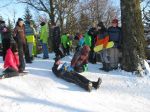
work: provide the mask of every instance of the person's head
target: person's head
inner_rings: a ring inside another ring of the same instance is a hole
[[[112,25],[113,27],[117,27],[118,25],[118,19],[113,19],[112,21]]]
[[[44,21],[43,22],[42,21],[40,25],[43,26],[46,24]]]
[[[3,27],[5,26],[5,21],[1,20],[0,21],[0,26]]]
[[[17,26],[18,26],[22,27],[24,24],[24,23],[23,19],[19,18],[18,17]]]
[[[57,56],[55,59],[55,63],[56,65],[60,65],[61,63],[61,62],[60,58],[61,60],[60,56]]]
[[[97,29],[100,30],[105,28],[104,24],[102,23],[104,22],[99,22],[97,25]]]
[[[90,47],[86,45],[84,46],[83,47],[81,51],[81,54],[86,55],[88,55],[90,51]]]
[[[18,51],[18,49],[16,43],[11,43],[10,47],[13,53],[17,53]]]

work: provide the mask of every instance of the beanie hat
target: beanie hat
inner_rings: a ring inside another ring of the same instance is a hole
[[[23,20],[22,18],[18,18],[18,22],[20,21],[24,21]]]
[[[112,23],[117,23],[118,25],[118,19],[114,19],[113,18]]]

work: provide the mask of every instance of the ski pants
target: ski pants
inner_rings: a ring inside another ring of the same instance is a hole
[[[19,70],[24,71],[25,69],[25,65],[24,56],[25,52],[27,49],[26,48],[26,44],[24,44],[20,41],[16,44],[18,44],[18,52],[20,65],[19,66]]]
[[[108,54],[110,58],[110,66],[112,69],[117,68],[118,68],[119,60],[120,56],[120,52],[119,52],[118,48],[111,48],[109,49],[108,50]]]
[[[33,43],[28,43],[29,54],[30,58],[32,57],[33,49]]]
[[[48,52],[49,54],[47,43],[42,43],[43,54],[43,58],[48,58],[49,57]]]
[[[13,68],[9,67],[3,71],[4,74],[6,78],[13,77],[14,76],[18,76],[20,74]]]
[[[65,80],[68,82],[74,83],[75,84],[85,89],[86,91],[88,87],[88,86],[91,81],[89,80],[85,77],[75,72],[68,72],[61,70],[52,69],[54,73],[56,76]]]
[[[108,54],[108,49],[105,49],[100,52],[100,56],[102,63],[110,63],[110,58]]]

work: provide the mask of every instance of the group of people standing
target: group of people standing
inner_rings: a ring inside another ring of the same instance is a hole
[[[33,60],[36,55],[37,57],[37,33],[34,27],[33,21],[32,20],[28,20],[24,21],[23,19],[19,18],[16,23],[16,25],[13,31],[7,27],[6,26],[5,21],[1,20],[0,21],[0,34],[2,41],[2,50],[4,65],[4,70],[1,76],[4,76],[4,74],[8,75],[8,77],[12,76],[17,75],[20,73],[23,73],[25,70],[25,63],[32,63]],[[48,42],[48,35],[47,28],[45,28],[45,24],[41,23],[41,37],[42,35],[41,39],[40,37],[43,48],[44,55],[43,58],[45,59],[49,58],[48,53],[47,40]]]
[[[112,26],[107,29],[104,25],[104,23],[103,22],[99,22],[97,25],[97,27],[93,27],[89,29],[90,30],[83,35],[83,36],[80,34],[78,34],[79,43],[77,48],[81,47],[81,46],[85,45],[89,46],[91,50],[89,54],[89,62],[96,64],[97,60],[101,60],[102,64],[103,64],[103,68],[100,68],[100,70],[109,71],[115,69],[119,68],[118,67],[119,62],[121,58],[121,52],[122,42],[121,29],[118,25],[118,21],[119,20],[116,19],[112,20]],[[94,47],[101,44],[103,44],[103,48],[100,52],[96,53],[94,50]],[[114,44],[114,46],[112,48],[106,49],[107,43],[109,42],[113,42]],[[100,54],[100,56],[97,55]]]
[[[89,80],[83,76],[78,73],[80,73],[88,70],[88,62],[95,64],[96,64],[98,58],[99,58],[100,58],[104,68],[100,68],[101,70],[108,71],[118,68],[119,60],[121,56],[121,48],[122,42],[121,33],[121,29],[118,25],[118,21],[119,20],[115,19],[112,22],[112,26],[107,29],[104,25],[103,22],[99,22],[96,27],[91,28],[83,35],[79,33],[73,37],[73,36],[66,33],[65,33],[61,36],[60,30],[59,26],[56,25],[56,23],[52,23],[52,39],[53,47],[55,55],[55,61],[52,70],[56,76],[60,77],[67,81],[75,83],[85,89],[89,91],[91,91],[92,87],[96,89],[98,89],[102,81],[100,77],[97,82],[94,82]],[[25,21],[24,23],[23,19],[19,18],[14,29],[13,34],[11,34],[9,30],[6,26],[4,21],[0,21],[0,36],[2,37],[3,49],[3,53],[4,67],[5,69],[3,73],[8,75],[6,77],[10,77],[18,74],[24,72],[25,68],[25,60],[27,64],[28,63],[32,63],[33,59],[37,54],[37,50],[36,43],[37,45],[37,40],[36,36],[37,34],[32,21]],[[43,55],[43,59],[49,59],[49,51],[48,44],[49,30],[48,25],[46,22],[42,21],[40,25],[41,26],[40,35],[40,41],[42,45]],[[65,56],[70,55],[70,47],[71,47],[74,40],[77,40],[78,42],[75,53],[71,61],[71,65],[66,65],[66,63],[62,64],[61,65],[60,59],[64,57]],[[104,48],[99,52],[100,56],[97,55],[94,50],[94,47],[100,44],[104,44]],[[106,49],[106,43],[102,43],[106,40],[108,41],[112,41],[114,42],[114,46],[112,48]]]

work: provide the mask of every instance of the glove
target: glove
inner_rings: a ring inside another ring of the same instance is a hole
[[[84,64],[86,65],[83,65],[84,69],[84,71],[88,71],[88,64]]]
[[[74,71],[74,68],[72,66],[68,66],[67,69],[68,72]]]
[[[62,70],[66,71],[67,69],[67,63],[65,62],[60,69],[61,70]]]

